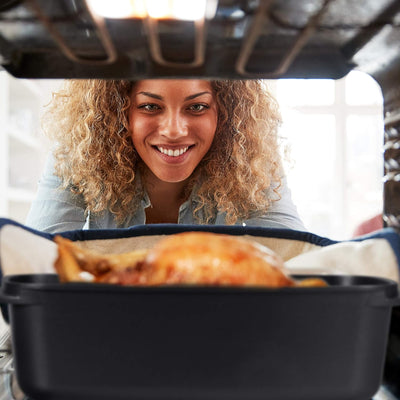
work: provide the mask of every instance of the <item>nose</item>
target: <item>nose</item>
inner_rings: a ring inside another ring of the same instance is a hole
[[[170,110],[162,115],[162,119],[160,123],[159,129],[159,133],[164,136],[170,139],[177,139],[188,135],[188,125],[186,120],[183,115],[181,115],[178,111],[174,111]]]

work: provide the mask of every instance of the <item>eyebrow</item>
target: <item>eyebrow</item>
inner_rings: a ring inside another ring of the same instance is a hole
[[[137,95],[141,94],[155,99],[162,100],[163,100],[163,97],[157,94],[155,94],[150,92],[140,91],[142,92],[138,92]],[[186,97],[184,100],[184,101],[191,100],[195,98],[205,94],[209,94],[212,95],[211,92],[207,91],[203,91]]]

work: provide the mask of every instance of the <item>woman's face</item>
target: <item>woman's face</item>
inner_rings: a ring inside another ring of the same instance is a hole
[[[145,164],[158,179],[165,182],[182,182],[189,177],[210,148],[214,138],[217,125],[217,106],[210,82],[203,80],[143,80],[136,83],[132,91],[132,105],[130,111],[129,120],[133,143],[139,155]]]

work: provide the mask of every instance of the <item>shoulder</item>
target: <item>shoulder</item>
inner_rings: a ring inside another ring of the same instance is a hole
[[[304,225],[299,215],[297,208],[293,202],[291,192],[285,177],[282,177],[280,185],[272,185],[267,194],[271,197],[272,202],[267,212],[261,215],[257,215],[242,222],[246,225],[253,226],[260,226],[276,228],[292,229],[304,231],[305,229]],[[274,188],[278,189],[276,194]]]

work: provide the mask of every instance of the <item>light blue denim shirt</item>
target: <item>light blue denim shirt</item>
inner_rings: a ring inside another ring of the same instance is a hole
[[[61,182],[60,178],[54,175],[54,159],[50,156],[47,161],[45,169],[39,182],[37,194],[33,202],[25,224],[37,230],[53,233],[72,230],[87,229],[102,229],[125,228],[133,226],[146,224],[145,209],[151,206],[150,199],[145,195],[135,213],[122,225],[117,225],[111,212],[107,211],[100,213],[90,213],[85,215],[86,206],[83,197],[75,194],[68,190],[59,189]],[[268,212],[264,215],[246,220],[237,221],[236,225],[257,226],[276,228],[284,228],[304,231],[305,229],[299,217],[291,198],[291,193],[284,180],[280,191],[281,199],[273,202]],[[194,200],[190,198],[179,208],[178,224],[198,224],[193,214]],[[225,213],[217,213],[216,218],[208,224],[225,225]]]

